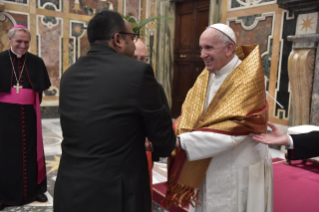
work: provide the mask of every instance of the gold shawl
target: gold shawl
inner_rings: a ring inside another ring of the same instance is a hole
[[[194,85],[190,90],[182,106],[182,114],[174,123],[175,134],[177,135],[188,132],[197,131],[208,131],[231,135],[247,135],[252,132],[257,133],[265,133],[267,130],[267,125],[268,115],[267,111],[268,105],[266,99],[263,69],[260,55],[259,46],[241,46],[236,49],[236,54],[242,62],[225,80],[204,112],[208,82],[209,78],[209,72],[205,69],[198,77]],[[162,207],[169,208],[172,204],[177,205],[181,204],[184,207],[194,203],[200,204],[198,200],[198,192],[212,158],[193,161],[188,161],[184,150],[177,148],[169,159],[168,166],[169,173],[166,196],[162,203]]]

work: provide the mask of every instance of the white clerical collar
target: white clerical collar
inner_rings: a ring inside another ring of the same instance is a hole
[[[19,54],[18,54],[13,51],[12,46],[11,48],[11,52],[17,56],[17,58],[21,58],[23,56]]]
[[[233,71],[234,67],[235,69],[238,62],[239,61],[240,61],[238,57],[237,56],[236,54],[231,61],[219,70],[214,73],[217,76],[226,74],[232,71]]]

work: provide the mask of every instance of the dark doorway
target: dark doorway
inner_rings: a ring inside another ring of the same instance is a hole
[[[172,100],[172,110],[171,108],[172,117],[176,118],[180,115],[182,103],[183,103],[188,91],[193,85],[197,77],[205,67],[204,63],[200,57],[199,40],[201,33],[205,30],[208,25],[209,13],[209,0],[186,0],[181,2],[176,2],[176,12],[175,33],[174,56],[174,70],[173,77]]]

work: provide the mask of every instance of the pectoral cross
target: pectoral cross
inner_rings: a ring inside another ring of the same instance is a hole
[[[19,82],[16,83],[18,84],[12,87],[16,88],[16,93],[19,94],[19,89],[23,87],[21,86],[20,86]]]

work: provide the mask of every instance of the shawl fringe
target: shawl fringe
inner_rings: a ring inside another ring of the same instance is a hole
[[[201,205],[199,197],[199,188],[193,188],[189,186],[176,183],[175,182],[175,176],[171,176],[168,180],[166,184],[167,186],[166,196],[161,202],[161,206],[166,209],[169,209],[172,205],[176,206],[180,204],[183,207],[187,207],[190,203],[194,208],[197,204]]]

